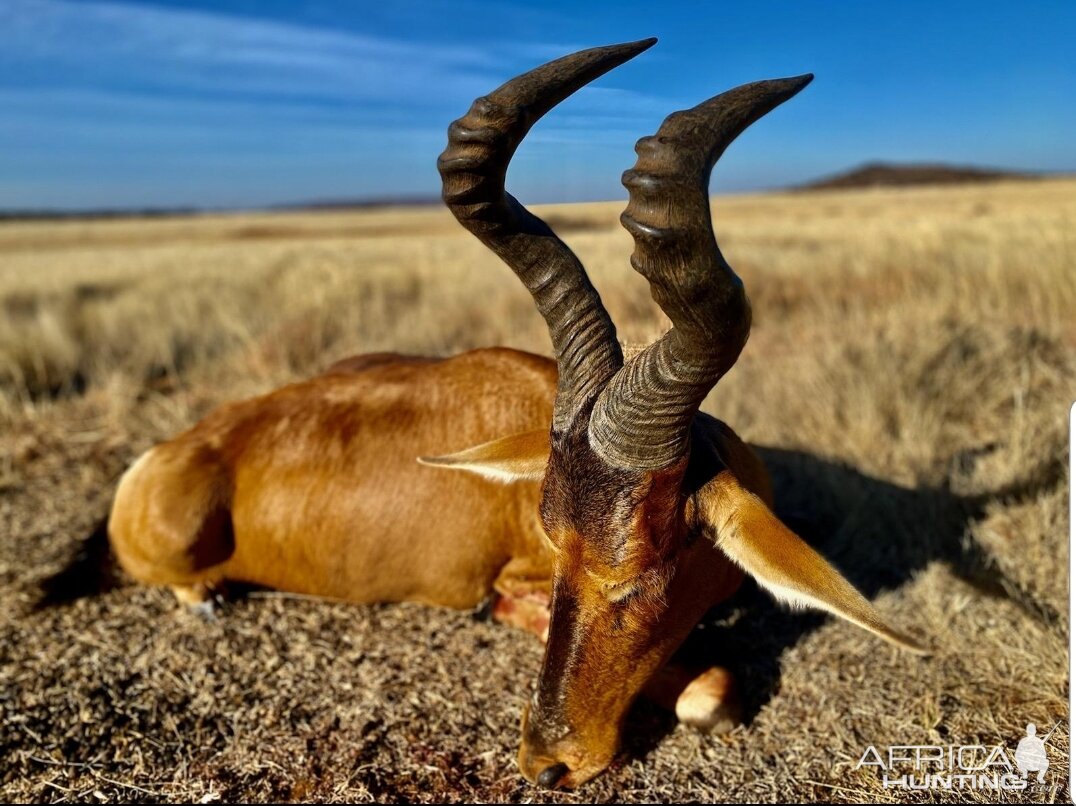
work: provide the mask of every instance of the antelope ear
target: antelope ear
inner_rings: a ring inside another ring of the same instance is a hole
[[[727,469],[699,492],[700,518],[717,547],[780,601],[795,607],[814,607],[836,615],[906,650],[922,655],[929,652],[915,641],[888,626],[870,602],[817,552],[784,525],[762,500],[742,487]]]
[[[525,432],[482,444],[456,453],[437,457],[421,457],[417,460],[422,464],[472,472],[493,480],[505,483],[520,481],[539,481],[544,477],[550,450],[548,430],[543,429]]]

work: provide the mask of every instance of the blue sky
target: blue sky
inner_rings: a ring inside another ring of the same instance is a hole
[[[632,164],[634,140],[654,131],[665,115],[745,81],[814,71],[817,79],[805,92],[751,128],[727,153],[714,175],[714,192],[776,187],[813,178],[869,160],[942,161],[1036,170],[1076,171],[1076,1],[1047,2],[696,2],[664,7],[654,2],[568,2],[251,0],[136,3],[52,0],[0,0],[0,209],[71,209],[158,206],[251,206],[299,201],[437,195],[436,155],[443,149],[445,128],[474,98],[533,65],[579,48],[658,35],[657,46],[568,100],[536,127],[513,162],[509,186],[523,202],[624,198],[619,175]]]

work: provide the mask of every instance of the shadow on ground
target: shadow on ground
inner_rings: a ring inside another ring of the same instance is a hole
[[[994,501],[1021,502],[1056,484],[1063,470],[1057,461],[1046,464],[1021,481],[990,492],[968,495],[951,490],[950,480],[970,470],[978,455],[968,452],[953,458],[950,477],[943,486],[905,487],[864,474],[853,467],[799,451],[753,445],[763,459],[773,479],[777,515],[810,544],[818,549],[869,599],[909,583],[917,573],[933,562],[943,562],[955,576],[988,596],[1009,598],[1036,619],[1053,627],[1063,616],[1025,593],[1000,570],[969,534],[972,526],[986,515],[986,506]],[[723,665],[733,671],[740,685],[747,724],[751,724],[780,688],[782,655],[831,618],[815,611],[788,612],[748,576],[737,595],[708,613],[676,655],[691,666]],[[641,700],[630,714],[625,736],[625,751],[630,757],[645,758],[676,726],[675,716]],[[931,636],[919,636],[929,649]]]

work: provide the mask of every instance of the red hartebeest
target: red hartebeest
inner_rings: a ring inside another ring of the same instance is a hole
[[[668,334],[626,362],[612,323],[579,261],[548,227],[503,190],[508,163],[525,134],[544,113],[582,86],[649,47],[650,40],[574,53],[516,78],[481,99],[449,129],[449,145],[439,160],[444,199],[458,220],[516,272],[548,324],[557,361],[506,349],[480,350],[441,360],[379,354],[348,359],[319,376],[252,400],[222,406],[191,430],[147,452],[128,470],[117,490],[108,530],[122,566],[143,582],[172,586],[182,601],[201,602],[221,583],[235,581],[360,602],[408,600],[468,609],[497,592],[496,615],[549,635],[540,678],[524,716],[519,764],[524,777],[545,787],[576,786],[605,769],[617,749],[622,720],[630,704],[648,685],[687,721],[712,726],[734,714],[732,680],[718,668],[692,679],[663,666],[706,610],[735,591],[744,570],[784,601],[823,608],[909,649],[916,645],[893,630],[846,580],[772,514],[770,485],[761,462],[726,425],[697,411],[705,395],[735,362],[748,336],[751,312],[741,282],[720,254],[711,229],[707,187],[712,165],[740,131],[806,86],[810,75],[744,85],[666,119],[655,136],[639,140],[637,166],[623,176],[631,197],[621,221],[636,240],[631,264],[649,280],[654,298],[674,324]]]

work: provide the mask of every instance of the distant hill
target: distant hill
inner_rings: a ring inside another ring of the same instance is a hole
[[[899,164],[880,162],[872,162],[835,175],[827,176],[796,187],[797,190],[840,189],[988,182],[1009,179],[1036,179],[1040,175],[1032,173],[941,164]]]

